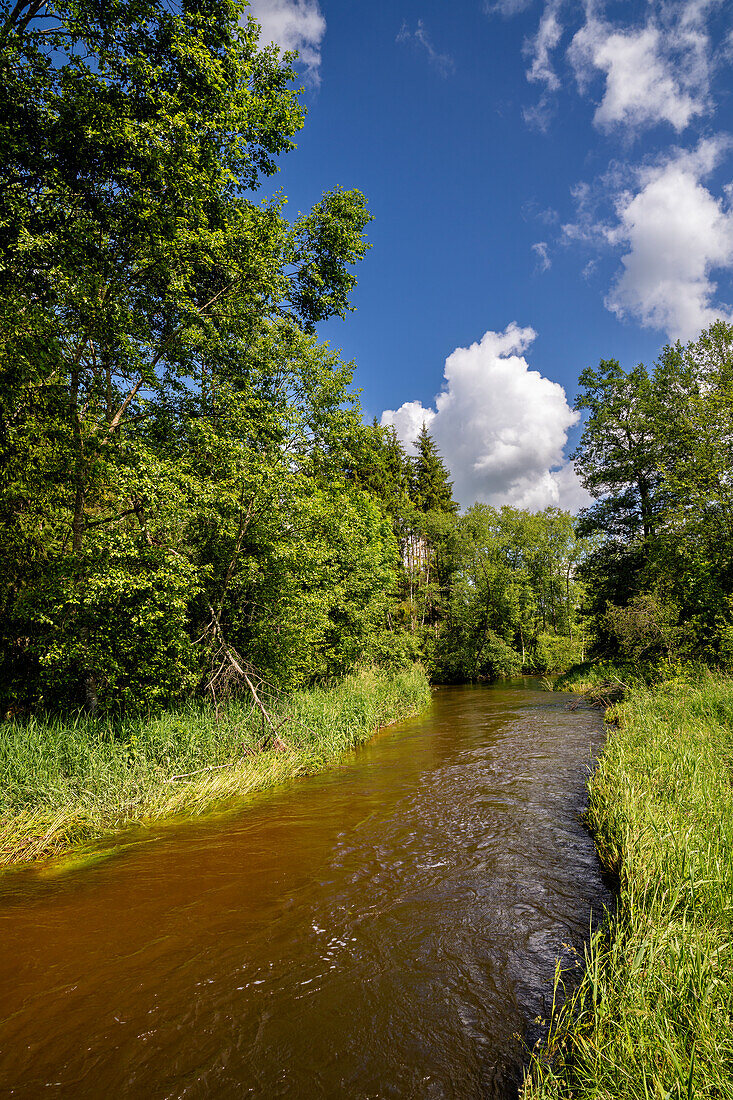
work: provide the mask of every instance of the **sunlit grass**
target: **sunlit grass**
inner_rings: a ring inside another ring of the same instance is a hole
[[[417,668],[396,674],[367,671],[349,677],[333,688],[316,688],[289,696],[274,705],[274,718],[285,748],[260,750],[264,735],[259,713],[243,703],[232,704],[218,723],[208,707],[193,707],[153,718],[113,724],[89,720],[8,722],[0,726],[0,866],[60,853],[121,827],[183,813],[200,815],[222,800],[235,798],[326,767],[350,748],[368,738],[379,726],[425,707],[431,694],[423,671]]]
[[[617,720],[591,785],[589,818],[603,863],[619,876],[618,910],[606,931],[594,937],[586,954],[587,971],[578,990],[552,1021],[549,1041],[533,1061],[531,1081],[525,1085],[525,1100],[577,1100],[618,1097],[640,1100],[681,1100],[688,1097],[733,1098],[733,681],[707,677],[697,684],[672,681],[652,689],[636,689],[612,714]]]

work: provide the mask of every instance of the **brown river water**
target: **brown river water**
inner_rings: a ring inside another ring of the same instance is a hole
[[[533,1020],[550,1006],[555,957],[571,958],[610,901],[591,839],[581,821],[587,775],[604,734],[598,712],[567,709],[568,697],[541,691],[537,682],[525,678],[504,685],[438,689],[430,711],[386,730],[332,771],[258,795],[238,814],[144,831],[107,861],[54,876],[22,871],[0,877],[0,1097],[135,1098],[405,1098],[467,1100],[516,1096],[525,1043],[537,1034]]]

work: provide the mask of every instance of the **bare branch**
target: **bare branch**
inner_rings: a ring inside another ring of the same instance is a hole
[[[109,439],[119,425],[127,410],[142,386],[144,379],[142,373],[138,380],[125,399],[110,423],[105,437]],[[183,327],[183,321],[170,335],[165,341],[151,362],[149,372],[152,373],[166,353],[171,342]],[[222,297],[233,289],[236,283],[231,283],[219,291],[195,312],[203,318],[206,310]]]
[[[90,528],[109,523],[112,523],[138,511],[138,507],[132,507],[113,516],[107,517],[89,522],[90,521],[85,522],[85,528]]]
[[[46,0],[34,0],[28,5],[28,9],[22,19],[20,19],[21,14],[26,6],[28,0],[17,0],[3,27],[4,32],[9,31],[18,20],[17,30],[22,33],[26,28],[28,24],[38,13],[45,5]]]

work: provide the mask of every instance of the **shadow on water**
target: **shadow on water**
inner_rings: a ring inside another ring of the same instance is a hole
[[[541,691],[527,679],[505,685],[438,689],[428,714],[390,728],[351,756],[347,766],[262,794],[239,816],[149,833],[117,858],[44,880],[24,873],[0,881],[0,1094],[21,1097],[242,1097],[452,1098],[515,1097],[523,1063],[520,1036],[532,1035],[532,1021],[550,1008],[555,958],[579,949],[611,898],[582,817],[587,776],[603,736],[601,715],[589,710],[567,711],[567,697]]]

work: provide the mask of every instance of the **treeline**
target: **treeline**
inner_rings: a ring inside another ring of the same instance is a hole
[[[625,373],[614,360],[582,373],[578,405],[588,413],[575,466],[597,501],[579,517],[578,528],[600,540],[578,569],[586,581],[585,621],[594,629],[593,656],[606,659],[572,671],[565,682],[605,703],[623,699],[613,709],[605,747],[589,786],[589,820],[603,865],[618,881],[618,895],[611,914],[586,947],[584,971],[567,976],[558,965],[553,1007],[544,1042],[534,1050],[522,1093],[524,1100],[614,1097],[643,1100],[651,1096],[733,1096],[731,921],[733,890],[733,825],[730,792],[730,764],[733,753],[733,498],[733,326],[717,321],[692,343],[667,346],[651,370],[641,365]]]
[[[686,346],[679,343],[665,347],[651,371],[642,364],[626,373],[615,360],[601,361],[599,368],[583,371],[577,406],[587,412],[584,430],[575,458],[577,474],[597,501],[578,516],[578,534],[599,540],[578,571],[587,594],[583,611],[595,636],[595,654],[636,663],[697,661],[727,669],[733,665],[733,326],[719,320]]]
[[[263,201],[258,194],[304,122],[290,56],[259,44],[257,25],[235,0],[142,0],[135,4],[5,2],[0,7],[0,589],[0,704],[5,713],[85,708],[89,713],[151,711],[199,692],[216,699],[252,672],[284,688],[331,679],[366,661],[397,665],[423,655],[437,676],[461,678],[517,668],[546,635],[569,633],[575,595],[566,557],[574,545],[569,518],[549,514],[543,519],[477,508],[459,521],[444,469],[426,433],[417,460],[408,459],[392,434],[364,424],[350,388],[352,368],[312,335],[318,321],[347,313],[370,216],[360,192],[335,189],[293,223],[285,218],[282,196]]]
[[[535,513],[509,507],[498,510],[485,504],[475,504],[459,517],[448,472],[425,425],[415,443],[415,455],[408,457],[391,429],[384,433],[366,474],[390,515],[401,549],[396,599],[388,614],[393,631],[402,630],[404,643],[425,662],[434,680],[452,682],[563,668],[584,656],[586,638],[577,618],[581,594],[576,572],[593,542],[577,538],[570,513],[551,508]]]
[[[351,387],[352,367],[313,334],[320,320],[347,314],[370,218],[362,193],[335,188],[295,221],[286,219],[282,195],[263,201],[261,191],[305,121],[290,57],[259,43],[259,27],[235,0],[142,0],[135,4],[0,2],[0,640],[0,710],[14,715],[41,711],[148,712],[198,694],[217,701],[253,676],[285,689],[334,680],[365,662],[393,668],[421,659],[436,682],[560,670],[592,653],[633,660],[688,659],[733,664],[733,392],[732,327],[718,322],[693,345],[666,347],[654,370],[623,371],[614,360],[582,373],[578,406],[588,413],[575,467],[597,502],[576,521],[554,508],[538,514],[477,504],[459,516],[448,471],[424,427],[409,456],[392,430],[365,424]]]

